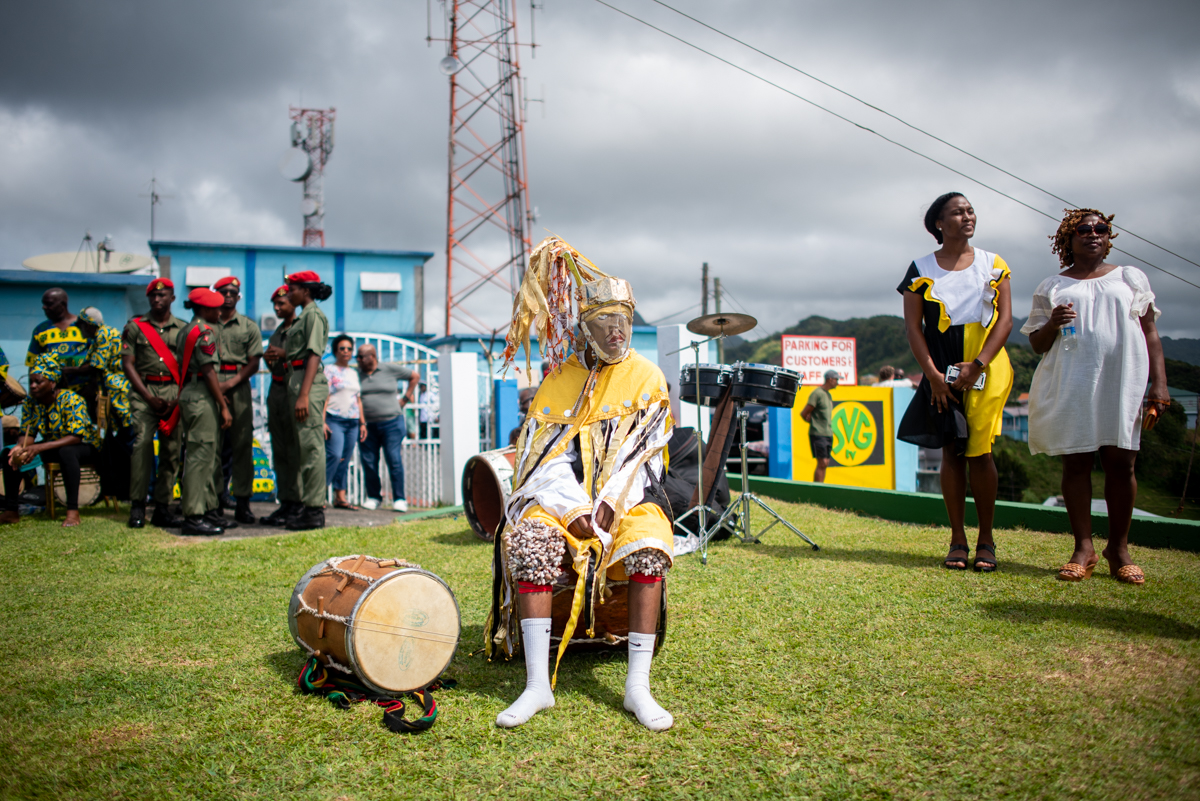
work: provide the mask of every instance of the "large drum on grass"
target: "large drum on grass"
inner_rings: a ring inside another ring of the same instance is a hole
[[[396,694],[423,689],[437,679],[452,661],[460,635],[460,615],[455,595],[439,577],[403,560],[356,555],[332,558],[311,568],[294,588],[289,608],[289,629],[297,645],[329,667],[351,674],[373,691],[385,694]]]
[[[516,453],[514,446],[478,454],[470,458],[464,467],[462,478],[462,492],[465,515],[472,530],[483,540],[492,542],[504,523],[505,509],[511,492]]]

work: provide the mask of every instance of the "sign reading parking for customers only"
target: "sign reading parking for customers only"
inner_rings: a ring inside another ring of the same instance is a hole
[[[856,346],[855,338],[784,335],[782,339],[782,366],[800,373],[802,385],[819,385],[824,383],[824,373],[831,368],[838,371],[840,385],[857,385]]]

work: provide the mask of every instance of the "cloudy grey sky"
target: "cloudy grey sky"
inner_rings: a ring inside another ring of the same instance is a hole
[[[114,236],[119,249],[148,253],[148,180],[156,174],[169,198],[159,210],[161,239],[294,244],[301,234],[300,191],[277,172],[288,138],[288,104],[338,107],[336,148],[326,173],[326,236],[331,246],[434,250],[427,281],[426,319],[440,326],[444,287],[447,79],[437,70],[442,45],[427,46],[425,2],[183,2],[51,0],[10,5],[0,36],[0,268],[15,269],[28,255],[76,248],[85,230]],[[1003,255],[1014,271],[1014,313],[1025,316],[1033,288],[1057,266],[1046,240],[1055,223],[587,0],[545,0],[537,19],[538,54],[520,53],[530,95],[546,100],[530,107],[527,132],[531,201],[541,211],[534,241],[548,229],[560,234],[604,269],[632,279],[645,318],[686,322],[699,298],[699,267],[706,260],[739,305],[760,319],[759,337],[813,313],[838,318],[901,311],[894,289],[911,259],[935,247],[920,223],[924,207],[951,188],[967,193],[981,216],[974,244]],[[1117,223],[1200,262],[1200,47],[1200,6],[1194,2],[857,2],[677,0],[679,8],[1063,196],[1117,214]],[[1062,205],[645,0],[610,0],[629,11],[1054,214]],[[1143,265],[1161,301],[1164,334],[1200,337],[1200,291]],[[1200,269],[1124,235],[1117,244],[1199,284]],[[502,325],[508,300],[494,290],[479,311]],[[529,31],[527,2],[518,0],[523,38]],[[434,0],[435,31],[443,6]]]

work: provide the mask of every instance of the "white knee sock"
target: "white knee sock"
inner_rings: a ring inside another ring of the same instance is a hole
[[[656,635],[630,632],[628,642],[628,671],[625,689],[624,709],[634,713],[641,724],[653,731],[663,731],[673,726],[673,716],[656,702],[650,692],[649,677]]]
[[[521,620],[523,646],[525,655],[527,674],[526,688],[514,704],[497,716],[496,725],[507,728],[516,727],[526,722],[538,711],[553,707],[555,702],[549,679],[548,663],[550,646],[551,618],[532,618]]]

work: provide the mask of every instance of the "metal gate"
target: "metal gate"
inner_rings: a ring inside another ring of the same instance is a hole
[[[347,332],[355,341],[355,347],[365,344],[375,345],[381,362],[399,362],[420,370],[428,389],[416,402],[405,407],[405,420],[408,432],[402,451],[405,496],[410,508],[429,508],[439,506],[441,494],[440,469],[440,443],[437,426],[439,407],[436,351],[413,341],[382,334]],[[274,466],[267,422],[266,396],[270,381],[269,372],[259,372],[253,383],[255,437]],[[366,500],[364,475],[359,450],[356,446],[348,472],[347,497],[351,504],[360,505]],[[386,460],[380,455],[380,476],[382,487],[381,507],[394,502]],[[322,356],[327,364],[331,358],[331,350]],[[332,504],[332,488],[327,497]]]

